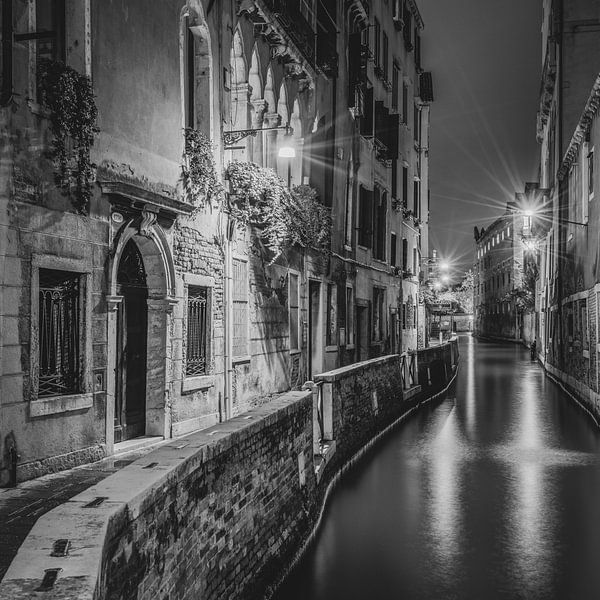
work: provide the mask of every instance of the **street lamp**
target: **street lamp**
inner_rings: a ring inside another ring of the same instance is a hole
[[[287,159],[287,182],[288,188],[291,188],[291,165],[292,159],[296,158],[296,152],[294,147],[290,143],[289,145],[284,143],[280,147],[278,153],[278,157]],[[290,139],[291,135],[286,132],[285,137]]]

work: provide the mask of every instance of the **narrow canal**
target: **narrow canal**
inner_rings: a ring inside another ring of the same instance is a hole
[[[276,600],[482,599],[596,599],[600,597],[600,434],[591,420],[568,400],[520,346],[485,343],[467,337],[461,338],[461,364],[455,397],[422,411],[404,424],[344,478],[331,497],[316,542],[279,591]]]

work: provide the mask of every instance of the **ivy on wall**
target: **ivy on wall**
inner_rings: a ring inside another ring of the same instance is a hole
[[[287,248],[295,244],[323,252],[327,250],[330,242],[331,222],[330,210],[319,202],[316,190],[306,185],[297,186],[290,190],[279,176],[271,169],[261,167],[255,163],[234,161],[227,168],[226,177],[230,182],[231,190],[229,211],[240,226],[255,226],[260,229],[260,237],[265,245],[274,253],[273,261]]]
[[[72,204],[81,213],[87,213],[92,191],[92,185],[95,175],[95,165],[91,162],[90,153],[98,129],[96,125],[98,113],[94,98],[92,85],[89,77],[80,73],[61,62],[44,59],[38,63],[38,88],[41,106],[49,112],[50,128],[53,136],[51,155],[54,165],[54,176],[56,185],[66,192],[70,192],[74,186],[76,193]]]
[[[184,149],[184,162],[182,166],[184,188],[188,202],[199,207],[204,202],[208,203],[220,200],[223,190],[217,174],[214,158],[214,149],[208,137],[204,133],[187,127],[184,131],[185,144]]]

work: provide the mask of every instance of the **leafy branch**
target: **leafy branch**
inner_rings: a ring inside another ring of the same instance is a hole
[[[192,204],[199,207],[204,199],[208,203],[213,199],[217,200],[221,198],[223,190],[217,174],[214,157],[214,149],[208,137],[204,133],[187,127],[184,131],[184,159],[182,167],[184,189],[188,200]]]
[[[261,229],[260,237],[264,243],[274,254],[272,262],[287,248],[295,244],[322,252],[327,250],[330,241],[331,221],[330,210],[319,202],[316,190],[306,185],[298,186],[290,190],[274,171],[249,162],[234,161],[228,166],[226,175],[231,184],[230,213],[242,228],[250,225]]]
[[[95,176],[95,165],[91,162],[90,153],[98,129],[96,125],[98,113],[94,98],[92,85],[89,77],[83,75],[61,62],[44,59],[38,63],[38,86],[41,104],[49,112],[50,128],[53,135],[51,156],[54,163],[54,176],[56,185],[68,193],[74,185],[77,193],[74,203],[75,208],[82,213],[87,212],[92,192],[92,183]]]

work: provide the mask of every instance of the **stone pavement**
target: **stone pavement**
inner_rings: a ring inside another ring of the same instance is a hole
[[[98,462],[21,483],[15,488],[0,488],[0,582],[18,550],[39,517],[134,461],[155,449],[155,444],[129,453],[104,459]]]

